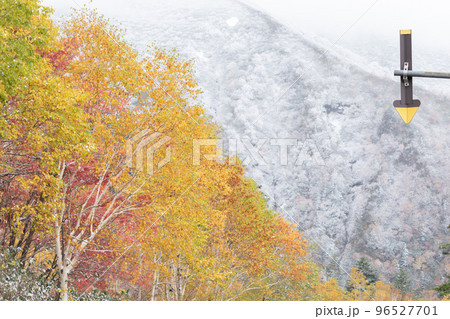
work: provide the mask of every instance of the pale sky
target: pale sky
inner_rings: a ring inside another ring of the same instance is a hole
[[[311,1],[297,0],[244,0],[248,3],[267,12],[271,15],[281,20],[292,28],[298,31],[302,30],[335,39],[348,30],[343,40],[349,41],[360,36],[397,37],[399,29],[413,29],[415,36],[416,45],[426,44],[439,49],[450,49],[450,20],[449,16],[450,10],[450,2],[446,0],[344,0],[315,0]],[[352,28],[351,25],[356,22]]]
[[[244,0],[242,2],[247,3],[266,12],[298,32],[314,33],[327,38],[332,42],[336,41],[342,33],[347,32],[338,43],[343,43],[357,42],[361,37],[373,37],[390,39],[397,38],[399,29],[413,29],[414,35],[413,41],[417,49],[450,52],[450,20],[449,16],[450,10],[450,1],[446,0],[329,0]],[[44,3],[60,8],[81,5],[89,0],[43,0]],[[108,0],[108,6],[120,10],[127,5],[127,0]],[[160,7],[165,1],[161,0],[143,0],[143,2],[155,2]],[[105,0],[92,0],[92,6],[105,3]],[[184,0],[185,5],[191,0]]]
[[[447,69],[438,71],[450,71],[450,2],[446,0],[341,0],[316,0],[312,1],[296,0],[244,0],[251,5],[268,13],[295,31],[311,33],[325,37],[333,43],[338,40],[338,45],[351,49],[364,56],[369,56],[371,52],[365,52],[373,41],[374,49],[381,50],[380,46],[393,44],[398,45],[398,30],[403,29],[413,29],[413,56],[426,56],[428,61],[420,61],[425,65],[414,64],[419,67],[440,66]],[[440,63],[435,63],[438,59]],[[339,39],[344,32],[345,34]]]

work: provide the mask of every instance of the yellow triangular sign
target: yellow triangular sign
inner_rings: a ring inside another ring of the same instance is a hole
[[[418,107],[395,107],[395,108],[403,120],[406,124],[410,123],[413,118],[415,114],[418,109]]]

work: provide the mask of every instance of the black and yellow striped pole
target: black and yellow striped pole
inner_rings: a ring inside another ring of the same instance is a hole
[[[413,77],[444,78],[450,79],[450,73],[413,71],[412,68],[412,51],[411,30],[400,30],[400,70],[395,70],[393,75],[401,77],[401,100],[394,101],[394,106],[405,123],[410,123],[421,103],[419,100],[413,100]]]

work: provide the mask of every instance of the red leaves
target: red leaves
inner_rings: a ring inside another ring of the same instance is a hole
[[[46,85],[35,84],[37,92],[24,105],[24,109],[29,110],[27,122],[22,118],[12,119],[25,142],[15,148],[34,157],[14,158],[14,166],[29,168],[30,184],[10,183],[5,191],[10,198],[1,204],[10,205],[31,200],[40,204],[38,209],[27,211],[24,215],[42,217],[42,223],[49,225],[49,231],[39,233],[35,243],[52,242],[47,251],[56,254],[56,273],[61,281],[81,292],[92,287],[109,290],[119,286],[136,286],[151,294],[151,298],[177,300],[190,299],[235,298],[252,285],[260,285],[259,289],[266,292],[280,280],[303,280],[309,271],[303,258],[306,254],[304,242],[295,228],[269,209],[263,196],[254,182],[244,176],[244,169],[240,164],[231,165],[218,159],[191,165],[192,140],[201,137],[217,139],[219,128],[203,115],[205,110],[191,102],[196,100],[200,91],[195,80],[191,62],[179,61],[176,54],[156,49],[153,57],[141,59],[122,39],[119,31],[108,25],[106,20],[87,10],[82,10],[68,20],[53,52],[39,51],[50,67],[44,78]],[[158,170],[152,175],[126,166],[125,147],[127,139],[142,130],[156,131],[171,138],[164,148],[172,151],[169,164],[159,167],[166,153],[161,149],[154,153],[154,163]],[[128,106],[132,97],[142,97],[140,105]],[[17,199],[11,192],[19,188]]]

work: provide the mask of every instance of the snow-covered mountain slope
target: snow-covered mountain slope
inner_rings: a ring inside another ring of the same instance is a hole
[[[450,24],[446,16],[449,8],[447,0],[433,0],[433,5],[423,6],[422,0],[408,0],[386,1],[360,0],[361,1],[345,0],[336,1],[328,0],[305,1],[293,0],[240,0],[261,11],[265,12],[290,29],[300,34],[310,36],[317,35],[332,42],[338,41],[339,45],[344,47],[390,70],[399,67],[399,29],[413,29],[413,53],[414,69],[421,70],[438,70],[445,71],[450,70],[450,41],[445,41]],[[447,81],[416,78],[416,82],[430,90],[436,92],[449,91],[449,85]]]
[[[448,131],[450,103],[448,95],[437,96],[417,86],[415,93],[423,103],[411,124],[405,126],[392,105],[393,100],[399,98],[399,82],[391,76],[392,71],[383,69],[341,48],[334,48],[325,54],[326,42],[296,34],[264,14],[237,2],[229,1],[193,1],[185,2],[168,0],[158,5],[156,1],[142,2],[131,0],[121,10],[100,6],[101,12],[119,22],[128,30],[128,38],[140,51],[153,41],[164,47],[176,47],[184,58],[194,58],[199,82],[204,91],[204,102],[208,112],[223,128],[222,136],[228,146],[236,141],[241,158],[247,159],[248,174],[259,183],[273,207],[299,224],[305,235],[316,247],[314,257],[345,282],[346,273],[358,258],[367,255],[389,280],[399,265],[406,267],[414,280],[415,288],[432,288],[445,272],[439,245],[448,240],[445,227],[450,223],[449,204],[450,156]],[[260,149],[260,158],[251,155],[249,140]],[[281,143],[287,143],[288,155],[284,160]],[[341,266],[335,266],[333,259]]]

